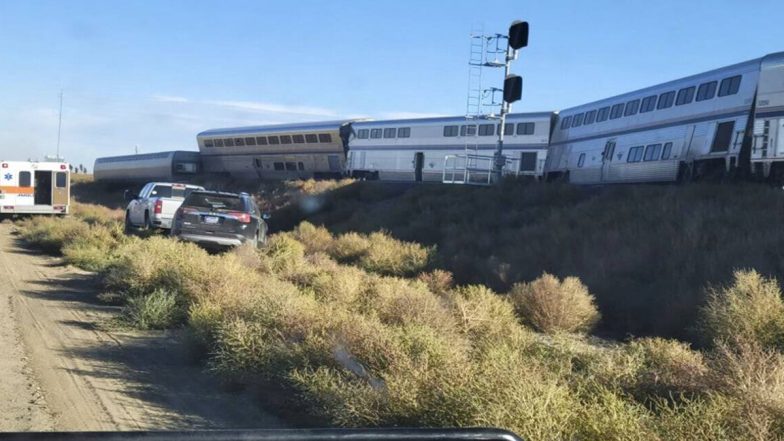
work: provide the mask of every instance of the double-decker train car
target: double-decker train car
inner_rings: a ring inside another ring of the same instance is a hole
[[[464,117],[430,118],[357,122],[352,124],[353,134],[349,143],[349,155],[347,159],[347,173],[353,176],[399,181],[442,181],[446,167],[454,166],[458,169],[464,169],[474,163],[473,168],[478,172],[484,168],[485,175],[491,167],[500,125],[497,119],[468,119]],[[539,176],[543,173],[553,116],[552,112],[534,113],[519,113],[507,115],[504,132],[504,154],[507,160],[504,172],[509,174]]]
[[[763,178],[775,177],[780,180],[784,177],[784,59],[784,53],[775,53],[756,59],[561,111],[551,141],[545,173],[548,179],[563,179],[575,183],[607,183],[684,181],[712,176],[752,172]]]
[[[167,151],[162,152],[97,158],[94,165],[94,177],[95,181],[126,183],[138,183],[152,181],[171,181],[186,180],[195,176],[201,172],[201,158],[198,151]]]
[[[331,121],[217,129],[208,130],[197,134],[197,140],[206,172],[226,174],[243,179],[288,179],[322,177],[340,177],[344,171],[352,120]]]
[[[784,52],[769,55],[761,59],[759,77],[753,119],[753,139],[750,160],[753,173],[759,177],[766,178],[771,178],[778,182],[784,181]]]

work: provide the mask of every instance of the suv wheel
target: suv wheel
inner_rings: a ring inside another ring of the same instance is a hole
[[[255,234],[252,244],[254,248],[258,248],[260,243],[259,240],[259,234],[258,230]]]

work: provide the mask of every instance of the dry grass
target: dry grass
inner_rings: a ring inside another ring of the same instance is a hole
[[[396,233],[335,232],[305,222],[290,233],[273,234],[265,250],[245,248],[213,256],[194,246],[157,236],[146,239],[115,237],[117,221],[103,219],[112,213],[90,209],[71,219],[36,220],[20,225],[25,238],[85,262],[108,261],[99,271],[109,290],[126,303],[126,314],[138,327],[161,328],[186,324],[197,337],[216,374],[242,381],[272,380],[296,389],[296,404],[343,426],[496,426],[510,429],[530,440],[777,439],[784,437],[784,361],[778,336],[780,297],[777,282],[750,272],[736,273],[734,283],[712,291],[702,324],[717,344],[697,351],[685,343],[657,338],[611,342],[577,333],[589,331],[599,317],[593,298],[581,279],[550,276],[524,278],[519,263],[497,246],[480,253],[470,235],[460,236],[467,252],[447,243],[437,249],[399,240]],[[560,247],[586,219],[602,225],[606,241],[617,246],[629,231],[615,220],[652,205],[632,197],[634,209],[622,204],[617,211],[594,220],[593,200],[568,188],[553,187],[522,194],[529,219],[548,219],[549,232],[528,223],[514,227],[527,235],[525,255],[535,252],[546,266],[559,256],[561,268],[572,268],[587,256],[584,242],[565,260],[529,233],[561,237],[549,246]],[[482,284],[466,284],[455,259],[444,258],[444,246],[456,253],[475,253],[465,270],[480,264],[506,283],[519,282],[507,297]],[[651,267],[631,278],[614,277],[624,272],[606,265],[623,263],[625,272],[640,264],[621,248],[622,259],[610,255],[594,261],[594,269],[611,280],[630,298],[639,298],[633,288],[644,282]],[[432,221],[429,197],[414,201],[423,219],[408,217],[402,222]],[[493,208],[484,190],[464,189],[479,201],[476,214]],[[579,212],[572,217],[553,206],[552,197]],[[697,234],[704,223],[679,225],[683,234]],[[706,256],[705,268],[720,268],[717,257]],[[553,228],[558,218],[575,228]],[[433,268],[446,261],[455,273]],[[514,209],[518,194],[503,201]],[[521,242],[511,236],[493,243]],[[359,191],[354,184],[336,191]],[[515,219],[499,219],[511,229]],[[438,189],[448,201],[452,190]],[[662,262],[655,270],[672,269]],[[663,190],[638,190],[649,195]],[[389,219],[400,221],[393,209]],[[452,235],[462,230],[447,226]]]
[[[593,297],[588,291],[587,287],[576,277],[567,277],[561,281],[556,277],[546,273],[532,282],[514,285],[509,295],[522,321],[526,324],[541,332],[549,333],[562,332],[589,332],[599,320],[600,316]]]
[[[700,324],[707,341],[718,340],[732,342],[737,340],[759,344],[765,347],[784,349],[784,302],[778,280],[762,277],[757,271],[737,271],[733,274],[734,280],[732,284],[719,288],[710,288],[707,304],[703,307]]]

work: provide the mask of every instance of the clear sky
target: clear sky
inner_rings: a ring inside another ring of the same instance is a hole
[[[267,1],[51,0],[0,0],[0,159],[41,158],[56,151],[59,90],[64,90],[61,154],[69,161],[91,167],[96,156],[145,152],[173,149],[195,149],[195,133],[211,128],[362,116],[376,118],[463,114],[465,110],[469,32],[479,25],[487,32],[505,32],[512,19],[524,19],[531,23],[530,43],[512,69],[524,77],[523,100],[514,106],[515,111],[555,110],[784,50],[784,0],[721,1],[664,0],[521,1],[490,0],[460,1]]]

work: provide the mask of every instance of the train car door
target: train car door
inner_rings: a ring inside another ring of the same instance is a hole
[[[415,182],[422,182],[422,174],[424,163],[424,152],[416,152],[414,160]]]
[[[603,182],[610,180],[610,168],[615,152],[616,143],[615,139],[607,140],[604,150],[602,154],[602,161],[600,179]]]
[[[69,179],[68,175],[64,170],[59,172],[53,172],[55,178],[52,184],[52,205],[68,205],[69,201]]]

